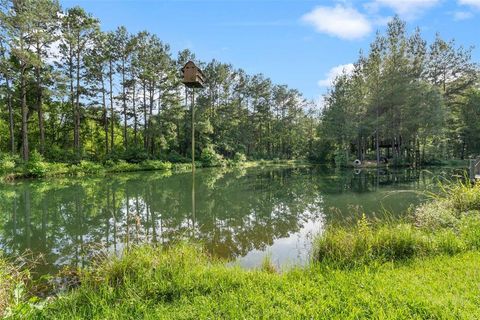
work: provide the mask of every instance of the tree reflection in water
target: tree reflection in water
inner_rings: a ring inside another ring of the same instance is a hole
[[[202,244],[214,255],[231,260],[278,247],[280,251],[285,251],[285,244],[294,238],[300,242],[310,225],[320,229],[319,223],[337,221],[350,215],[352,206],[360,205],[367,214],[379,213],[384,207],[395,213],[403,212],[411,203],[416,203],[423,198],[418,193],[401,192],[397,190],[425,189],[432,181],[433,174],[415,170],[361,172],[330,170],[319,167],[302,167],[298,168],[239,169],[229,171],[221,169],[198,170],[194,182],[190,173],[170,175],[157,172],[136,173],[104,177],[87,177],[80,179],[59,179],[48,181],[24,181],[0,186],[0,249],[13,257],[29,250],[36,254],[44,254],[46,263],[38,268],[40,273],[53,271],[64,265],[84,266],[90,259],[92,252],[101,247],[117,253],[131,245],[146,242],[168,244],[181,239],[191,239]]]

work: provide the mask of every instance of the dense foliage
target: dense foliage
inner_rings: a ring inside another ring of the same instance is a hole
[[[313,106],[303,98],[299,92],[282,85],[274,85],[271,80],[260,74],[251,76],[240,70],[214,60],[208,63],[197,61],[193,53],[186,49],[173,56],[168,45],[146,30],[133,35],[123,26],[112,32],[103,32],[97,19],[78,6],[63,11],[56,0],[3,0],[0,17],[0,68],[1,82],[0,127],[0,151],[21,155],[24,160],[29,159],[32,150],[36,150],[48,160],[67,161],[121,159],[131,162],[140,162],[150,158],[181,162],[190,156],[191,123],[190,102],[192,91],[186,90],[181,81],[180,68],[189,60],[193,60],[203,69],[207,79],[205,89],[195,91],[195,102],[197,153],[214,162],[222,158],[247,157],[257,159],[292,158],[304,156],[315,135],[316,119],[310,110]]]
[[[329,155],[341,163],[355,159],[380,161],[386,159],[392,159],[396,163],[418,164],[453,158],[465,158],[480,154],[479,132],[480,128],[480,111],[478,83],[478,66],[471,60],[471,50],[456,45],[454,41],[447,42],[438,36],[430,45],[423,39],[418,28],[411,36],[407,33],[405,23],[396,17],[390,22],[385,35],[378,34],[366,55],[361,53],[352,73],[339,76],[325,100],[326,106],[322,118],[321,132],[323,139],[318,147],[320,152],[329,147],[335,149]]]

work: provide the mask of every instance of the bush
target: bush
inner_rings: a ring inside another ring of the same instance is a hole
[[[472,185],[468,183],[457,182],[442,186],[443,192],[439,195],[434,197],[434,201],[421,205],[415,210],[414,215],[415,224],[420,227],[432,230],[443,228],[450,228],[457,229],[459,223],[462,218],[470,212],[480,212],[480,185]]]
[[[414,213],[414,217],[415,225],[422,228],[432,230],[436,230],[440,228],[454,228],[458,224],[459,220],[456,216],[455,210],[450,206],[448,202],[441,200],[436,200],[438,201],[429,202],[419,206],[415,209]]]
[[[224,165],[224,160],[222,155],[217,154],[212,145],[209,145],[203,149],[200,157],[200,161],[202,162],[204,166],[209,167],[221,166]]]
[[[35,151],[31,153],[29,160],[26,164],[25,167],[25,175],[28,177],[45,177],[48,171],[48,164],[44,162],[44,160],[41,154],[36,151]]]
[[[233,160],[235,163],[239,163],[246,162],[247,160],[246,156],[244,156],[246,155],[240,152],[236,152],[238,153],[235,153]]]
[[[14,171],[17,161],[18,163],[18,158],[14,156],[8,155],[4,155],[0,160],[0,172],[5,173],[9,173],[13,171]]]
[[[172,164],[170,162],[166,162],[155,160],[148,160],[141,163],[140,169],[145,170],[169,170],[172,168]]]
[[[64,163],[48,163],[47,166],[47,176],[57,176],[66,175],[70,173],[71,167]]]
[[[124,172],[137,171],[139,166],[131,163],[127,163],[127,162],[123,160],[121,160],[114,164],[114,166],[106,169],[110,172]]]
[[[85,173],[89,174],[98,173],[102,171],[103,170],[103,166],[97,163],[92,162],[88,161],[81,161],[79,164],[80,169]]]
[[[104,169],[104,167],[100,164],[84,160],[77,164],[78,165],[73,165],[69,168],[68,173],[75,176],[81,176],[85,174],[96,174],[101,173]]]

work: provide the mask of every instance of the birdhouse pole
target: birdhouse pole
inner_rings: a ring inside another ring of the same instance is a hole
[[[192,88],[191,105],[191,146],[192,168],[192,173],[196,172],[195,171],[195,112],[194,108],[195,98],[195,88],[204,88],[205,77],[203,73],[192,61],[188,61],[185,65],[181,70],[183,78],[183,82],[187,88]],[[187,98],[186,103],[187,105]]]
[[[191,110],[191,147],[192,167],[192,171],[194,174],[195,170],[195,112],[194,108],[195,94],[195,88],[192,88]]]

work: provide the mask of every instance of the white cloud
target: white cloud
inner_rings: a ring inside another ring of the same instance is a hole
[[[472,12],[464,11],[457,11],[453,13],[454,20],[457,21],[466,20],[472,18],[474,16]]]
[[[302,21],[314,26],[317,31],[321,33],[326,33],[330,35],[349,40],[359,39],[365,36],[371,32],[372,28],[370,21],[362,14],[353,8],[340,5],[333,7],[317,7],[302,17]]]
[[[458,2],[460,5],[464,5],[474,7],[478,9],[480,9],[480,0],[458,0]]]
[[[424,11],[431,8],[440,3],[440,0],[374,0],[371,4],[372,7],[378,6],[388,7],[394,10],[398,14],[404,18],[413,18]],[[461,1],[466,1],[479,2],[479,0],[458,0]]]
[[[330,87],[338,76],[344,73],[349,74],[353,73],[354,67],[355,66],[351,63],[349,64],[345,64],[336,66],[330,69],[328,73],[325,76],[327,77],[324,79],[319,81],[318,84],[321,87]]]

